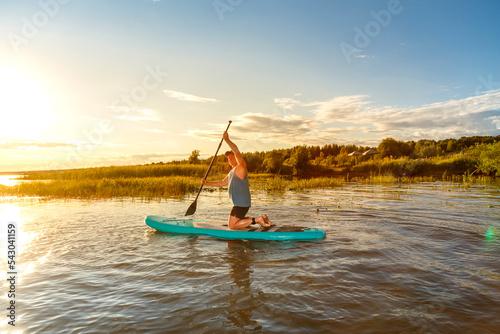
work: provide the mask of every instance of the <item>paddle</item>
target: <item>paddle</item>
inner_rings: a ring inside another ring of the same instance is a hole
[[[185,215],[186,216],[192,215],[195,213],[197,204],[197,200],[203,187],[203,183],[200,187],[196,197],[194,201],[188,209]],[[217,156],[217,154],[222,144],[223,140],[222,138],[221,140],[218,147],[216,152],[212,159],[208,169],[205,174],[204,179],[206,179],[213,164]],[[228,131],[229,128],[232,122],[233,121],[229,121],[229,123],[225,131]]]

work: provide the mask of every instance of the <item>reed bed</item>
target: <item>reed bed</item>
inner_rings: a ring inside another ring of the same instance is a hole
[[[347,178],[331,177],[323,177],[307,179],[303,179],[287,180],[281,177],[275,177],[269,178],[263,182],[252,183],[252,188],[270,191],[299,190],[302,189],[329,188],[340,187],[351,181],[364,184],[383,184],[404,183],[406,184],[424,182],[433,182],[437,180],[432,176],[414,177],[396,177],[392,175],[373,175],[363,178],[353,178],[349,181]]]
[[[187,194],[194,194],[199,188],[201,179],[206,171],[206,165],[149,165],[147,166],[135,166],[94,168],[75,170],[29,173],[23,181],[13,186],[6,186],[0,185],[0,196],[59,198],[72,198],[103,199],[117,197],[130,197],[150,199],[181,197]],[[417,177],[397,176],[391,173],[385,174],[370,173],[369,177],[360,178],[338,177],[321,177],[305,179],[284,177],[271,174],[250,174],[251,188],[255,190],[278,191],[340,187],[352,181],[362,184],[379,184],[432,182],[436,181],[436,176],[423,176]],[[465,184],[489,182],[489,178],[465,174],[461,176],[444,174],[442,180]],[[225,166],[221,166],[211,175],[210,180],[219,180],[225,177]],[[205,187],[205,191],[213,191],[213,188]],[[148,175],[163,175],[161,176],[146,176]]]
[[[346,180],[342,178],[320,177],[319,178],[303,179],[297,179],[290,182],[290,189],[299,189],[320,188],[330,188],[334,187],[343,186],[346,182]]]
[[[357,173],[375,173],[381,175],[386,175],[388,174],[398,176],[434,173],[441,174],[445,173],[453,175],[461,175],[470,173],[477,168],[476,161],[469,156],[463,154],[459,154],[449,157],[437,157],[429,159],[421,159],[417,160],[406,158],[393,159],[373,160],[365,162],[353,167],[353,171]]]
[[[425,182],[435,182],[436,178],[432,176],[408,177],[399,177],[392,175],[373,175],[364,178],[360,178],[356,177],[351,180],[358,183],[369,184],[381,184],[402,183],[407,184]]]
[[[129,178],[109,179],[111,178],[75,180],[54,180],[47,182],[41,181],[23,182],[17,185],[9,187],[5,186],[0,187],[0,195],[5,196],[33,196],[53,198],[76,198],[99,199],[118,197],[135,197],[148,199],[180,197],[189,193],[193,193],[199,188],[200,184],[199,178],[186,177],[180,176],[175,176],[171,177]]]
[[[24,180],[88,180],[128,178],[148,178],[174,176],[189,176],[202,178],[207,170],[207,166],[202,164],[158,164],[154,165],[122,166],[99,167],[67,170],[58,170],[46,172],[28,172],[21,178]],[[224,172],[226,165],[214,165],[212,169],[212,174]]]
[[[328,188],[340,186],[344,185],[346,181],[344,179],[338,178],[325,177],[306,179],[300,179],[288,180],[278,176],[273,176],[265,179],[259,178],[254,182],[252,182],[252,188],[261,190],[272,191],[296,190],[301,189],[324,188]],[[253,177],[251,181],[254,181]]]

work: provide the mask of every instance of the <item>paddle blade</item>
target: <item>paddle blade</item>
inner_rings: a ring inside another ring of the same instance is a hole
[[[197,201],[195,200],[190,206],[187,211],[185,215],[186,216],[193,215],[196,211]]]

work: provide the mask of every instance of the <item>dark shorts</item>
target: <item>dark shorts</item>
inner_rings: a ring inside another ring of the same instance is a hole
[[[238,217],[236,218],[242,219],[246,218],[246,214],[247,214],[250,208],[251,207],[245,207],[233,206],[232,211],[231,209],[230,216]]]

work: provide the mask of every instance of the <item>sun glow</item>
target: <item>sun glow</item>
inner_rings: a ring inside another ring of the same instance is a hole
[[[49,96],[44,91],[38,83],[20,71],[8,67],[4,67],[0,69],[0,137],[7,138],[33,139],[40,135],[49,122],[53,120],[52,108]]]

